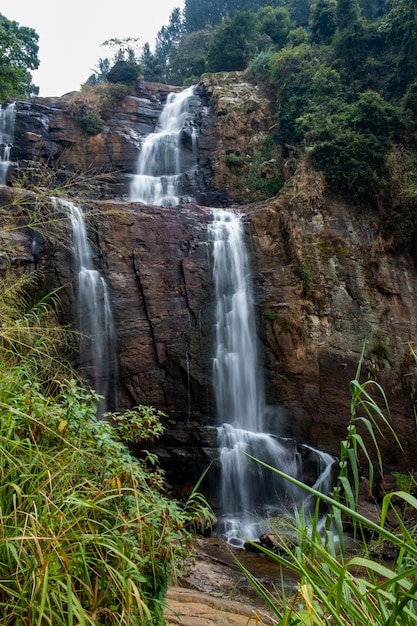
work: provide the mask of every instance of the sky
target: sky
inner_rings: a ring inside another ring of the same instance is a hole
[[[105,41],[112,38],[123,39],[127,37],[139,38],[139,43],[143,45],[148,42],[153,51],[156,36],[161,27],[168,24],[171,11],[176,7],[183,8],[185,0],[93,0],[67,0],[63,2],[59,0],[0,0],[0,14],[22,26],[33,28],[39,36],[39,69],[31,72],[34,84],[40,88],[39,95],[45,97],[58,97],[70,91],[79,90],[81,84],[85,82],[95,69],[99,58],[112,58],[113,50],[100,45]]]

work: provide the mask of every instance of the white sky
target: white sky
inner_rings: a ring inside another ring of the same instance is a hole
[[[39,87],[41,96],[61,96],[67,92],[79,89],[96,68],[98,59],[112,56],[113,51],[100,45],[107,39],[132,37],[137,38],[142,45],[148,42],[153,51],[156,36],[161,27],[168,24],[171,12],[176,6],[183,10],[184,0],[75,0],[0,0],[0,14],[10,20],[18,22],[20,26],[32,27],[39,36],[39,69],[32,72],[33,83]]]

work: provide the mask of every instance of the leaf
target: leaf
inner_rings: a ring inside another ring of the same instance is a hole
[[[65,429],[68,423],[68,420],[61,420],[58,427],[58,431],[62,433]]]

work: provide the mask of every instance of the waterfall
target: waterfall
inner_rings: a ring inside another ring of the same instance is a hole
[[[180,92],[169,94],[165,105],[158,120],[154,133],[148,134],[142,145],[137,164],[137,173],[133,176],[129,193],[129,201],[138,202],[148,205],[165,206],[176,206],[181,202],[191,202],[194,198],[190,195],[193,185],[193,173],[197,164],[197,139],[196,130],[193,124],[193,114],[190,109],[194,99],[194,87],[190,87]],[[188,157],[184,161],[184,139],[188,139]]]
[[[264,432],[264,419],[265,409],[264,392],[257,351],[254,307],[248,259],[244,244],[241,215],[230,210],[213,209],[209,233],[213,246],[213,268],[216,304],[216,346],[213,364],[213,378],[219,424],[218,433],[221,469],[219,534],[235,545],[243,545],[245,540],[256,540],[262,532],[268,531],[268,517],[293,510],[303,499],[302,493],[247,457],[244,452],[294,477],[301,478],[301,460],[294,443]],[[323,455],[323,464],[316,484],[328,489],[325,479],[330,473],[329,468],[333,462],[331,455]]]
[[[108,408],[109,404],[116,405],[117,401],[116,394],[117,365],[116,350],[116,338],[107,284],[102,276],[94,267],[90,245],[88,241],[86,227],[82,208],[75,203],[60,199],[51,198],[55,208],[63,210],[69,216],[72,228],[73,238],[73,255],[78,275],[78,290],[77,297],[79,341],[79,365],[81,374],[102,397],[103,401],[99,408],[98,415],[102,416]]]
[[[14,102],[8,104],[0,109],[0,184],[6,184],[8,171],[11,164],[10,157],[10,152],[12,147],[14,136],[14,131],[16,112],[16,106]]]
[[[216,313],[216,352],[214,362],[214,381],[218,415],[232,424],[256,432],[261,431],[261,418],[264,407],[264,398],[262,380],[258,365],[254,308],[247,256],[243,240],[242,225],[239,215],[229,210],[213,210],[213,221],[211,227],[213,243],[213,269],[215,281]]]

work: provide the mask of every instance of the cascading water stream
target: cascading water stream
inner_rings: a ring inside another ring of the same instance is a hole
[[[15,103],[10,103],[0,109],[0,184],[6,184],[8,171],[11,164],[10,157],[10,153],[14,138],[14,132],[16,113],[16,107]]]
[[[169,94],[165,105],[158,120],[154,133],[149,134],[145,139],[142,145],[137,164],[137,173],[133,177],[129,192],[129,200],[133,202],[140,202],[147,205],[166,206],[176,206],[181,202],[190,202],[194,200],[189,193],[192,186],[193,170],[197,163],[197,135],[192,123],[193,116],[189,109],[194,97],[194,86],[177,93]],[[190,157],[185,164],[182,158],[182,140],[185,130],[190,138]]]
[[[262,378],[258,363],[254,308],[248,260],[244,244],[241,214],[229,210],[212,209],[213,219],[208,231],[213,244],[213,267],[216,302],[216,348],[213,367],[213,374],[218,418],[221,425],[218,429],[221,469],[221,514],[217,532],[233,545],[243,545],[245,540],[256,540],[262,532],[268,531],[268,517],[294,509],[303,499],[303,493],[280,480],[271,472],[247,457],[246,453],[297,478],[301,478],[301,463],[294,445],[264,432],[264,420],[265,408]],[[317,478],[317,484],[327,488],[324,481],[333,460],[329,455],[323,458],[323,479]]]
[[[82,208],[75,203],[52,197],[52,201],[57,210],[63,209],[70,219],[73,233],[73,252],[78,278],[78,292],[77,296],[79,341],[79,365],[81,373],[92,386],[104,399],[98,410],[98,417],[102,417],[110,405],[116,406],[117,402],[116,382],[118,369],[116,355],[116,337],[107,284],[102,276],[94,267],[90,245],[88,241],[84,217]]]

